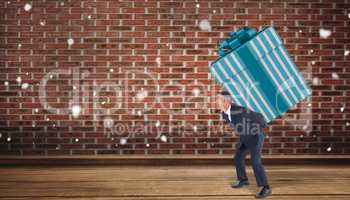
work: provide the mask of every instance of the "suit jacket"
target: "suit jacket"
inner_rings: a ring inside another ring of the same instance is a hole
[[[230,115],[231,113],[231,121],[229,120],[228,115],[223,112],[222,113],[224,120],[230,123],[231,127],[234,128],[236,134],[239,135],[254,135],[258,134],[262,132],[264,128],[268,126],[262,114],[260,113],[255,112],[243,107],[233,104],[231,104]]]

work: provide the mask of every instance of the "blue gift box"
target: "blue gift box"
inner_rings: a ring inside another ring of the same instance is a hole
[[[307,97],[311,95],[311,90],[300,72],[294,62],[289,55],[277,33],[273,27],[266,27],[262,30],[256,33],[255,29],[247,28],[240,29],[239,31],[230,33],[230,37],[220,43],[219,52],[220,58],[213,62],[209,68],[216,81],[221,85],[230,93],[235,104],[242,106],[254,111],[262,114],[267,122],[270,122]]]

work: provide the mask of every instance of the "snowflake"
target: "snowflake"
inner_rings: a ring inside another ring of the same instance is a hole
[[[160,138],[162,142],[167,142],[167,137],[164,135],[163,134]]]
[[[160,122],[158,120],[155,125],[157,127],[161,126],[160,125]]]
[[[75,138],[75,142],[79,142],[79,139],[77,138]]]
[[[345,108],[346,107],[341,107],[340,110],[342,112],[344,112]]]
[[[28,3],[26,3],[24,7],[24,10],[28,12],[29,11],[32,9],[32,5]]]
[[[21,83],[22,81],[21,77],[19,75],[16,80],[18,83]]]
[[[312,79],[312,83],[315,85],[319,85],[320,82],[319,78],[316,77]]]
[[[196,96],[198,96],[200,92],[201,91],[197,88],[196,88],[192,90],[192,93]]]
[[[335,79],[339,79],[339,75],[337,73],[333,72],[332,74],[332,78]]]
[[[28,83],[23,83],[21,86],[22,89],[28,89],[29,85]]]
[[[333,148],[329,147],[326,149],[328,153],[329,152],[333,150],[331,149]]]
[[[349,50],[345,50],[344,52],[344,56],[348,56],[350,53],[350,51]]]
[[[70,37],[67,41],[68,45],[70,46],[74,44],[74,40],[71,38]]]
[[[144,100],[144,98],[148,96],[148,92],[142,88],[141,91],[136,94],[136,97],[138,101],[140,101]]]
[[[10,142],[12,140],[11,137],[7,137],[7,141]]]
[[[72,108],[71,107],[73,117],[75,118],[79,117],[81,111],[81,107],[78,105],[73,105]]]
[[[321,28],[320,30],[319,28],[319,33],[321,38],[325,39],[329,37],[332,33],[330,30],[325,29]]]
[[[120,140],[120,144],[123,145],[125,145],[127,143],[127,139],[125,138],[121,138]]]
[[[8,80],[7,82],[6,80],[4,83],[5,86],[8,86],[9,84]]]
[[[150,147],[150,143],[149,145],[147,142],[146,147]]]
[[[203,31],[211,31],[211,25],[209,21],[207,20],[201,20],[199,24],[200,29]]]
[[[197,3],[196,6],[196,8],[200,8],[200,4]]]

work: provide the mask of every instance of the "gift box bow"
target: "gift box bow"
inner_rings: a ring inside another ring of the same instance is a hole
[[[230,36],[227,38],[219,41],[218,53],[220,57],[222,57],[243,44],[255,36],[257,33],[256,29],[247,27],[243,27],[236,32],[230,32],[228,35]]]

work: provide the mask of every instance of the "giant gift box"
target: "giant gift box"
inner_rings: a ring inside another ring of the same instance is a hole
[[[210,71],[214,78],[224,89],[230,93],[235,104],[242,106],[254,111],[262,114],[267,122],[269,122],[281,115],[296,104],[311,95],[311,90],[302,75],[293,61],[290,57],[277,33],[273,27],[266,27],[257,33],[254,29],[245,27],[236,32],[231,32],[229,38],[220,43],[219,50],[220,58],[213,62],[209,67]]]

